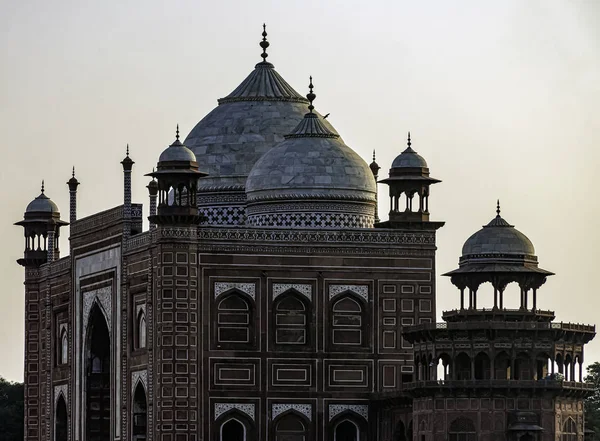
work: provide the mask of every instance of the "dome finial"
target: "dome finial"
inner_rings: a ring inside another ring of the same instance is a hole
[[[263,24],[263,30],[262,35],[263,39],[262,40],[259,44],[262,49],[263,49],[263,53],[261,55],[262,59],[263,57],[263,62],[266,62],[266,58],[268,57],[266,50],[270,45],[266,38],[267,36],[266,28],[266,24]]]
[[[373,153],[373,162],[377,161],[376,160],[376,152],[374,148]]]
[[[41,193],[44,194],[45,188],[44,180],[42,180],[41,189]]]
[[[408,133],[407,144],[407,145],[410,149],[411,145],[411,139],[410,130]]]
[[[497,210],[496,208],[497,217],[500,217],[500,211],[501,213],[500,207],[500,203],[498,198],[497,203]]]
[[[73,165],[72,172],[72,178],[75,178],[75,168]]]
[[[179,126],[177,123],[176,130],[176,140],[179,140]]]
[[[127,142],[126,149],[126,156],[129,157],[129,145]]]
[[[306,96],[310,103],[308,107],[310,113],[313,113],[314,106],[313,105],[313,101],[315,100],[316,96],[313,92],[314,87],[312,83],[312,76],[310,76],[309,91],[309,92]]]

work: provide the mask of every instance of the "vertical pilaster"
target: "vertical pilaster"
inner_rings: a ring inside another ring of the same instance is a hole
[[[41,347],[40,308],[39,287],[37,279],[39,275],[39,268],[25,268],[25,346],[24,369],[24,441],[39,441],[41,436],[40,430],[42,406],[40,389],[42,381],[41,356]]]
[[[54,261],[55,251],[55,235],[54,228],[52,225],[52,228],[49,228],[47,234],[47,262],[49,263]]]
[[[153,221],[153,217],[157,215],[157,204],[158,184],[154,179],[148,184],[147,188],[149,192],[149,207],[150,229],[152,230],[156,228],[156,223]]]

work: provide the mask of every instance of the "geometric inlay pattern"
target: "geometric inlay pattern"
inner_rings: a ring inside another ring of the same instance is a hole
[[[329,285],[329,298],[330,300],[337,295],[341,294],[347,291],[350,291],[360,296],[366,300],[364,301],[368,301],[368,286],[362,285]]]
[[[54,387],[54,403],[55,409],[59,398],[61,394],[62,394],[65,401],[65,404],[68,408],[68,384],[64,384],[58,385]]]
[[[112,329],[111,325],[112,313],[112,291],[111,287],[106,287],[91,291],[84,292],[83,297],[83,331],[86,332],[90,311],[95,301],[99,303],[101,309],[105,316],[109,333],[110,334]]]
[[[309,421],[312,421],[312,404],[272,404],[272,420],[274,420],[281,414],[289,410],[294,410],[306,416]]]
[[[351,411],[363,417],[368,422],[368,405],[348,404],[329,404],[329,422],[337,415],[347,410]]]
[[[133,371],[132,374],[131,382],[132,392],[132,396],[135,392],[135,389],[137,385],[138,381],[140,381],[144,387],[145,391],[147,391],[148,390],[147,385],[147,370],[143,369],[145,370]]]
[[[255,283],[241,283],[219,282],[215,282],[214,287],[214,294],[215,298],[216,298],[223,293],[233,289],[236,289],[246,294],[255,300],[255,293],[256,287]]]
[[[309,301],[312,301],[312,285],[308,284],[284,284],[275,283],[273,286],[273,292],[272,294],[273,300],[278,296],[291,289],[295,290],[299,293],[307,297]]]
[[[246,403],[214,403],[214,419],[216,420],[224,413],[230,411],[228,410],[236,409],[246,414],[254,421],[255,415],[255,405]]]

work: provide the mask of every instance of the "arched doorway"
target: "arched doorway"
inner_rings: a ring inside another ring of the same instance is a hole
[[[68,421],[66,404],[63,396],[61,393],[57,401],[55,412],[55,441],[68,441]]]
[[[275,425],[275,441],[308,441],[308,430],[304,420],[294,413],[290,413],[278,419]]]
[[[360,435],[358,426],[349,420],[344,420],[338,424],[335,428],[334,433],[334,441],[360,441]]]
[[[232,418],[227,421],[221,426],[220,435],[220,441],[246,441],[246,433],[244,425],[236,419]]]
[[[406,433],[406,429],[404,424],[400,419],[396,424],[393,436],[393,441],[407,441]]]
[[[133,441],[146,441],[147,437],[147,403],[145,391],[141,382],[138,383],[135,389],[133,405]]]
[[[86,380],[86,441],[108,441],[110,437],[110,427],[111,401],[110,392],[110,367],[111,363],[110,352],[110,336],[105,317],[96,303],[91,309],[87,335]]]

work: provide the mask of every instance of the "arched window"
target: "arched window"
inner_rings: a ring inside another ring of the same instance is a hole
[[[137,349],[146,348],[146,321],[144,312],[140,311],[138,315],[137,326]]]
[[[228,420],[221,425],[220,432],[220,437],[219,441],[246,441],[246,428],[241,422],[234,418]]]
[[[477,436],[475,428],[473,423],[469,418],[460,417],[452,421],[449,428],[449,434],[448,441],[477,441]]]
[[[393,441],[407,441],[406,430],[405,426],[403,422],[399,420],[396,424],[393,436]]]
[[[66,329],[63,329],[61,333],[61,342],[60,359],[60,363],[63,364],[67,364],[68,362],[68,338]]]
[[[333,344],[340,345],[345,345],[362,346],[364,338],[363,336],[364,316],[363,308],[360,302],[356,300],[352,297],[347,295],[334,303],[332,310],[333,314],[332,321],[333,334],[332,339]]]
[[[61,394],[58,399],[55,411],[55,441],[67,441],[68,437],[68,429],[67,410],[65,401],[63,395]]]
[[[471,380],[471,358],[464,352],[457,355],[455,360],[456,376],[457,380]]]
[[[249,304],[241,295],[235,293],[229,295],[219,302],[217,309],[217,321],[218,329],[217,333],[219,343],[243,343],[245,344],[253,342],[252,327],[252,319],[251,308]]]
[[[491,377],[491,365],[489,356],[485,352],[481,352],[476,355],[474,362],[475,363],[474,367],[475,379],[478,380],[489,380]]]
[[[335,428],[334,433],[334,441],[360,441],[360,434],[358,426],[349,420],[344,420],[338,424]]]
[[[577,441],[577,429],[575,421],[571,418],[568,418],[564,423],[561,437],[561,441]]]
[[[135,389],[133,405],[133,425],[132,429],[133,435],[133,441],[145,441],[147,438],[147,403],[145,391],[141,382],[138,383]]]
[[[282,417],[276,422],[275,431],[275,441],[307,441],[308,437],[307,428],[305,424],[297,415],[291,413]]]
[[[275,320],[275,344],[285,344],[302,345],[306,344],[308,339],[307,332],[308,324],[307,309],[304,303],[298,299],[294,294],[285,294],[276,301],[274,310]]]

